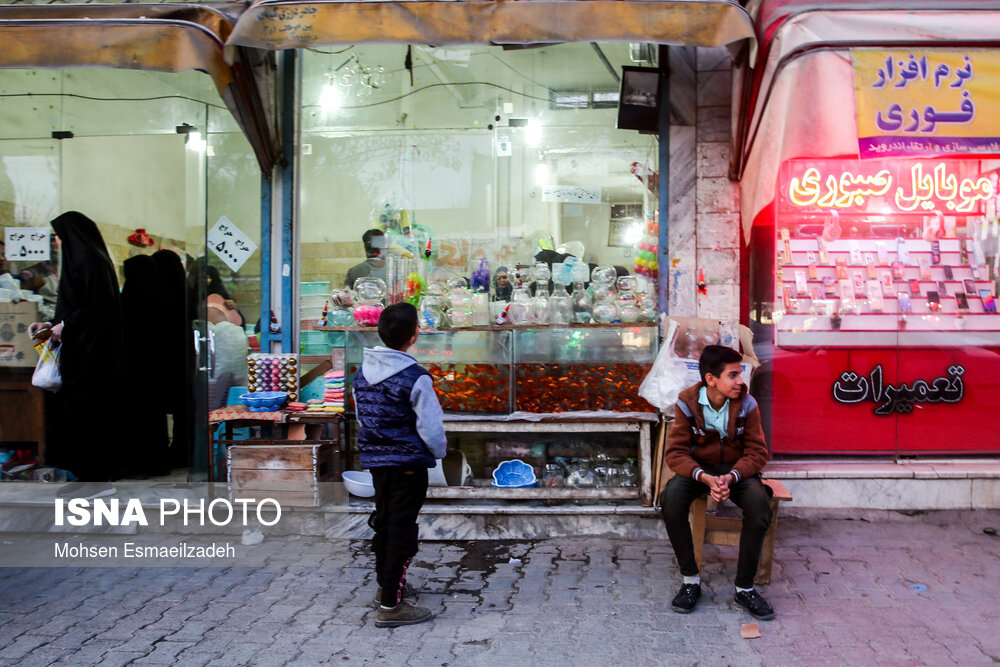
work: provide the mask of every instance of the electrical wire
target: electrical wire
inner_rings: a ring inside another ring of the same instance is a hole
[[[133,102],[152,101],[172,99],[185,100],[212,107],[225,111],[227,107],[184,95],[172,95],[148,97],[136,98],[105,98],[72,93],[0,93],[0,98],[31,97],[69,97],[94,101],[125,102]]]
[[[305,50],[310,52],[327,55],[337,55],[346,52],[356,47],[352,45],[338,51],[326,51],[316,48],[306,48]]]
[[[514,90],[510,88],[489,82],[479,81],[473,81],[471,82],[439,83],[430,84],[404,94],[381,101],[367,104],[350,106],[342,106],[341,109],[360,109],[369,108],[398,101],[410,96],[432,88],[454,86],[479,85],[489,86],[495,88],[526,98],[550,103],[550,99],[536,96]],[[313,104],[311,105],[303,105],[303,108],[316,108],[322,105]]]

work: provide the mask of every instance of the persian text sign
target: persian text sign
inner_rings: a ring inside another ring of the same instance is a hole
[[[867,158],[965,153],[1000,154],[1000,116],[993,112],[1000,100],[1000,51],[980,49],[918,51],[854,49],[852,57],[860,157]]]
[[[990,179],[969,172],[972,168],[967,162],[944,160],[914,161],[892,161],[792,160],[783,164],[779,200],[780,210],[814,212],[831,211],[885,214],[894,213],[926,213],[936,211],[949,215],[982,213],[983,203],[996,193]]]

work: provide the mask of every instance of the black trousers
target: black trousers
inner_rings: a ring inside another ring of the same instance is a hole
[[[759,476],[753,476],[730,486],[730,500],[742,509],[743,515],[735,586],[742,588],[751,588],[756,574],[763,541],[771,520],[770,495]],[[693,576],[699,573],[695,557],[689,517],[690,506],[694,499],[710,491],[707,485],[687,477],[677,475],[671,478],[659,499],[666,528],[682,575]],[[711,475],[725,474],[727,470],[712,471],[709,466],[702,466]]]
[[[428,487],[428,469],[397,466],[371,468],[375,493],[375,510],[369,523],[375,532],[372,543],[376,561],[376,579],[382,590],[381,605],[393,608],[401,602],[407,567],[418,549],[418,527],[416,520],[425,499]]]

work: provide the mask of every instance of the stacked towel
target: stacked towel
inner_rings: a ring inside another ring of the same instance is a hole
[[[344,394],[345,380],[343,371],[329,371],[324,376],[325,380],[323,404],[323,411],[328,412],[340,413],[344,412]]]

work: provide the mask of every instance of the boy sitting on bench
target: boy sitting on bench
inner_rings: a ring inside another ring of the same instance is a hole
[[[741,354],[728,347],[710,344],[704,348],[699,360],[701,382],[679,393],[673,422],[668,433],[666,463],[674,473],[659,499],[666,528],[683,577],[683,584],[672,602],[672,609],[679,613],[691,613],[701,595],[700,579],[688,516],[692,500],[708,492],[718,503],[730,498],[743,512],[734,600],[758,619],[769,620],[775,615],[772,607],[753,587],[763,541],[772,517],[768,491],[758,475],[769,459],[757,404],[749,394],[741,376]]]

